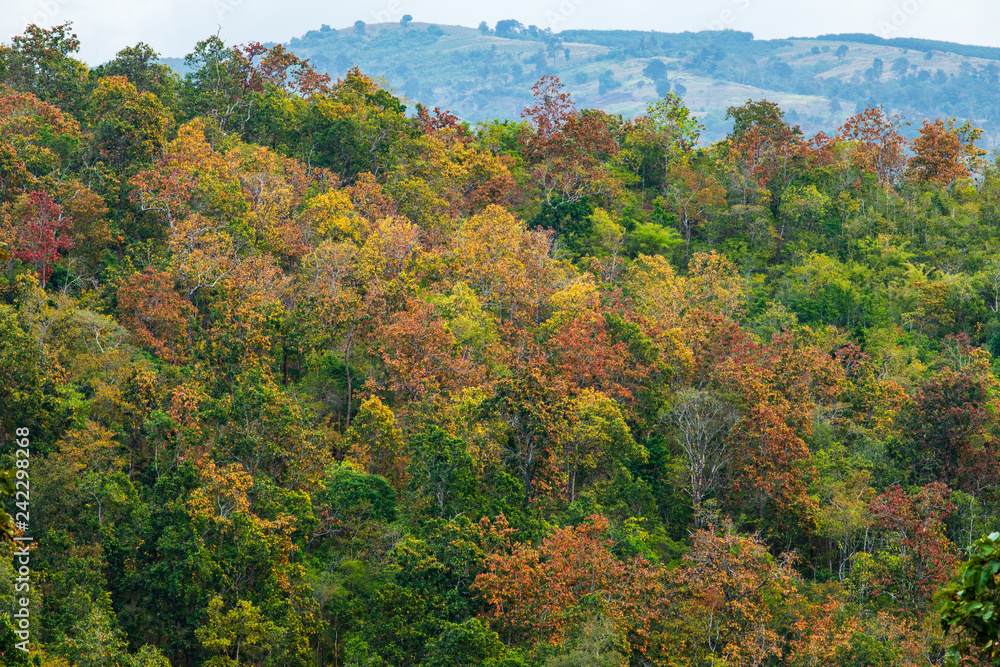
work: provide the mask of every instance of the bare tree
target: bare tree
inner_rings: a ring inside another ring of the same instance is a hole
[[[698,390],[684,390],[678,394],[668,418],[670,423],[677,428],[677,439],[683,450],[688,477],[687,492],[691,496],[696,528],[703,524],[702,505],[703,499],[717,488],[729,459],[726,443],[727,436],[740,417],[735,408],[706,391]]]

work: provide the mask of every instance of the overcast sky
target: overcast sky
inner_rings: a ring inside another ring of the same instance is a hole
[[[888,37],[918,37],[1000,47],[1000,3],[995,0],[659,0],[517,0],[471,2],[460,0],[249,0],[0,0],[0,40],[6,42],[32,22],[47,28],[70,20],[83,43],[79,57],[92,66],[111,58],[120,49],[143,40],[166,56],[183,56],[198,41],[222,28],[221,37],[230,44],[258,41],[284,42],[324,23],[342,29],[360,19],[368,23],[395,21],[409,13],[417,21],[476,27],[483,19],[492,26],[499,20],[511,18],[557,31],[572,28],[638,29],[671,32],[729,28],[752,32],[759,39],[861,31]]]

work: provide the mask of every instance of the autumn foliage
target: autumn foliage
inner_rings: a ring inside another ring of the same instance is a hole
[[[729,108],[724,140],[703,140],[722,120],[691,111],[676,91],[650,102],[637,118],[580,107],[557,77],[545,73],[551,58],[578,66],[578,47],[534,26],[505,28],[543,46],[520,119],[473,122],[399,98],[381,79],[277,45],[227,45],[218,35],[197,43],[181,77],[143,43],[92,70],[72,56],[80,45],[69,26],[32,27],[0,48],[0,471],[30,469],[32,662],[43,666],[443,667],[940,666],[946,654],[984,662],[981,646],[945,635],[937,617],[943,605],[953,622],[980,618],[954,582],[965,548],[1000,520],[1000,165],[987,162],[977,144],[989,138],[965,120],[928,119],[907,139],[906,122],[888,103],[851,115],[839,128],[805,132],[814,119],[757,99]],[[315,34],[329,43],[440,39],[411,22]],[[0,664],[21,664],[14,625],[0,613]],[[0,542],[0,599],[14,600],[13,548]],[[25,500],[10,497],[3,512],[29,515]],[[663,42],[643,37],[638,47],[654,53]],[[515,57],[497,48],[491,69]],[[30,460],[13,452],[30,439]]]

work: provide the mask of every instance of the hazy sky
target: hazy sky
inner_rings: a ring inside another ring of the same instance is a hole
[[[0,0],[0,41],[6,42],[32,22],[47,27],[70,20],[83,43],[79,57],[92,66],[111,58],[120,49],[144,40],[166,56],[183,56],[198,41],[222,28],[221,37],[228,43],[284,41],[324,24],[343,29],[360,19],[368,23],[395,21],[408,12],[417,21],[475,26],[483,19],[492,26],[499,20],[511,18],[557,31],[570,28],[650,29],[666,32],[729,28],[752,32],[758,38],[809,36],[833,32],[865,32],[890,37],[909,36],[1000,47],[1000,3],[995,0],[660,0],[515,0],[471,2],[467,0],[361,0],[324,2],[320,0],[121,0]]]

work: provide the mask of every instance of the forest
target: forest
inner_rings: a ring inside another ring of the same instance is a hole
[[[668,91],[636,118],[578,106],[558,78],[545,74],[532,85],[520,120],[464,121],[445,109],[413,105],[355,66],[332,78],[281,45],[227,45],[216,35],[194,45],[180,77],[143,42],[92,68],[76,58],[80,41],[66,24],[28,29],[0,47],[0,471],[0,664],[46,667],[582,667],[907,666],[999,664],[1000,476],[1000,161],[982,148],[983,129],[953,118],[904,118],[874,104],[850,116],[836,131],[808,136],[773,101],[751,99],[728,108],[726,138],[710,143],[680,96]]]

